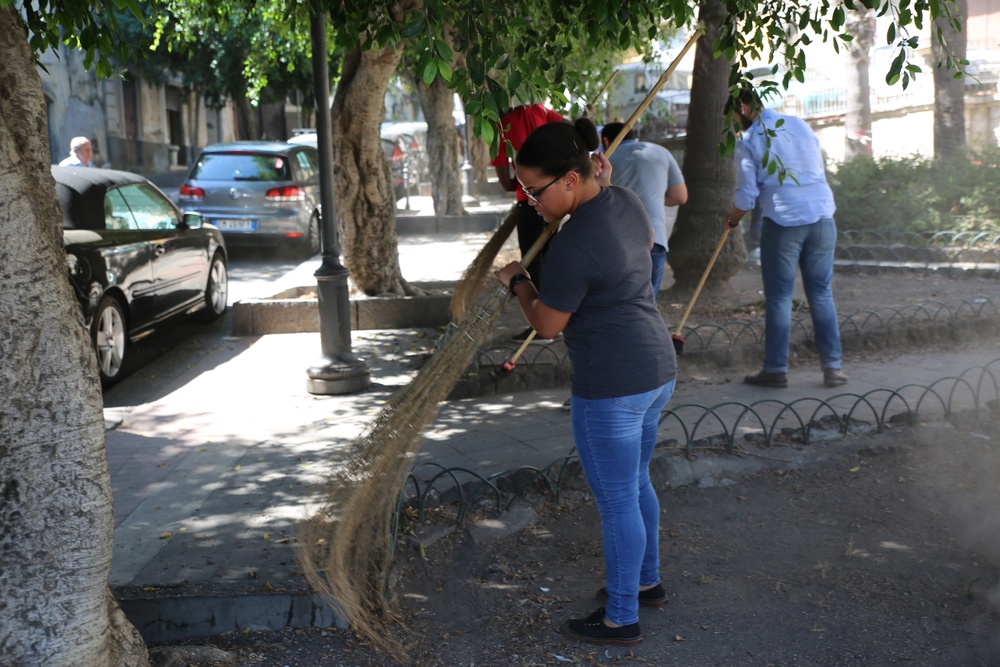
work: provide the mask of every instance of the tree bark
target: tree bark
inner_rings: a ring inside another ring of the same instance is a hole
[[[938,17],[932,27],[932,50],[935,67],[934,72],[935,95],[934,114],[934,157],[936,162],[947,162],[964,154],[966,143],[965,116],[965,77],[955,78],[955,66],[948,67],[946,61],[950,53],[953,60],[965,59],[967,47],[967,38],[965,30],[957,31],[942,17]],[[967,0],[955,0],[953,7],[956,17],[964,26],[967,22]],[[943,44],[937,33],[938,27],[942,29]]]
[[[468,143],[469,159],[472,168],[471,173],[471,182],[477,186],[476,192],[494,190],[498,193],[503,193],[502,189],[497,185],[489,186],[489,178],[496,174],[491,165],[490,146],[480,138],[475,136],[472,132],[470,119],[466,116],[466,134]],[[513,195],[510,203],[514,202]]]
[[[253,108],[244,91],[240,95],[236,100],[239,126],[239,138],[243,140],[254,140],[259,139],[259,130],[257,126],[255,113]]]
[[[113,542],[112,494],[104,447],[103,404],[94,354],[66,274],[66,255],[61,234],[61,216],[50,171],[45,106],[40,83],[17,10],[9,5],[0,10],[0,147],[4,156],[0,172],[0,396],[0,524],[0,662],[13,665],[149,665],[144,645],[133,627],[124,619],[108,587]]]
[[[428,127],[427,146],[428,156],[428,168],[431,184],[431,191],[435,213],[439,215],[463,215],[461,160],[459,153],[460,139],[456,130],[454,115],[454,91],[440,78],[436,78],[428,88],[420,78],[414,83]]]
[[[871,93],[869,73],[870,61],[869,52],[874,43],[876,26],[874,14],[871,10],[848,10],[845,31],[855,38],[845,46],[849,56],[846,67],[845,161],[860,156],[872,157],[872,138]]]
[[[402,277],[399,261],[396,225],[396,200],[393,192],[390,167],[380,145],[380,124],[385,115],[384,98],[391,77],[399,64],[402,53],[400,47],[386,47],[380,50],[353,51],[346,54],[332,109],[332,131],[336,204],[339,222],[344,230],[345,263],[356,286],[367,295],[410,294],[414,292]]]
[[[720,155],[718,144],[725,129],[724,109],[729,93],[728,82],[731,64],[723,58],[714,59],[712,46],[725,16],[725,8],[719,0],[703,0],[700,6],[700,20],[707,31],[697,42],[694,66],[688,129],[683,170],[689,194],[688,203],[681,207],[670,239],[667,258],[676,283],[668,290],[674,297],[692,292],[699,281],[724,230],[723,219],[730,210],[735,182],[733,157]],[[743,267],[747,250],[740,234],[732,233],[711,271],[705,288],[710,290],[725,283]]]

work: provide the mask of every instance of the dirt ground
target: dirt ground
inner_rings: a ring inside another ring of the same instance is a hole
[[[401,547],[396,569],[399,610],[409,629],[392,628],[387,631],[407,645],[409,657],[398,663],[347,632],[324,629],[219,637],[214,644],[235,654],[237,665],[333,666],[352,667],[399,664],[419,666],[644,664],[686,666],[824,667],[837,665],[954,667],[1000,665],[1000,487],[1000,452],[993,440],[925,429],[861,440],[834,460],[801,471],[761,473],[714,488],[689,487],[661,491],[663,575],[671,603],[662,609],[640,609],[645,641],[633,649],[604,649],[564,639],[556,630],[563,619],[587,614],[599,605],[593,594],[603,582],[599,519],[590,498],[580,497],[559,504],[533,504],[539,519],[526,530],[489,544],[476,545],[466,530],[456,532],[427,546],[423,557],[412,547]]]
[[[661,489],[663,577],[671,602],[667,607],[639,611],[645,641],[634,649],[607,649],[569,641],[556,632],[563,619],[585,615],[600,605],[593,594],[604,582],[598,516],[587,494],[571,495],[556,506],[543,496],[525,502],[538,518],[529,528],[497,541],[477,544],[464,528],[427,545],[422,556],[408,540],[400,543],[394,574],[399,613],[407,629],[391,624],[385,632],[407,646],[407,657],[397,661],[346,630],[307,630],[220,636],[210,644],[229,651],[235,665],[362,667],[400,664],[424,667],[638,664],[704,667],[799,667],[912,665],[931,667],[1000,666],[1000,421],[965,434],[940,425],[841,442],[834,458],[803,470],[765,473],[729,480],[723,486]],[[990,279],[905,276],[836,275],[835,290],[840,313],[995,296],[999,283]],[[725,291],[705,296],[691,320],[723,318],[760,308],[759,274],[747,269]],[[665,304],[681,313],[685,304]]]

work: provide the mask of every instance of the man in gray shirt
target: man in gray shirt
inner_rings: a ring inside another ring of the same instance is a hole
[[[653,229],[653,244],[651,248],[652,268],[652,284],[655,298],[658,294],[665,266],[668,238],[668,224],[671,228],[676,215],[676,207],[687,202],[688,194],[681,170],[669,150],[657,144],[635,140],[634,132],[630,131],[609,159],[613,168],[611,177],[613,184],[630,189],[638,195],[648,213]],[[607,149],[624,127],[623,122],[606,123],[601,132],[602,145]]]

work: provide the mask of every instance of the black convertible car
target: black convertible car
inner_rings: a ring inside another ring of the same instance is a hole
[[[227,254],[221,232],[197,214],[182,214],[164,193],[144,178],[133,173],[102,169],[52,166],[57,194],[63,213],[64,238],[70,280],[79,301],[96,350],[102,384],[114,383],[121,373],[130,344],[146,336],[173,316],[197,312],[210,321],[225,313],[228,294]]]

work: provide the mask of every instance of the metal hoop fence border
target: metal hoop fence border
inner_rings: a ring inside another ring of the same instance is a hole
[[[740,437],[766,448],[784,446],[788,441],[808,447],[819,434],[828,434],[835,429],[838,436],[868,432],[882,433],[893,421],[917,428],[921,422],[939,419],[956,423],[958,416],[971,414],[974,420],[982,419],[983,412],[995,413],[1000,405],[1000,357],[984,365],[967,368],[959,374],[938,379],[928,385],[910,383],[895,389],[877,388],[862,394],[844,392],[826,399],[804,397],[788,402],[769,397],[749,404],[736,401],[724,401],[712,406],[691,403],[667,407],[661,416],[659,450],[669,447],[682,451],[688,458],[700,449],[718,450],[716,443],[723,441],[725,454],[738,454]],[[572,451],[541,468],[524,466],[484,476],[465,468],[448,468],[433,462],[419,463],[410,473],[396,505],[399,512],[406,506],[414,507],[421,521],[431,501],[457,503],[456,525],[462,524],[473,505],[490,500],[499,516],[517,499],[532,491],[550,494],[557,505],[566,486],[570,469],[578,459]],[[437,485],[445,478],[454,485],[443,495]],[[682,438],[665,438],[663,433],[671,429]],[[708,424],[715,424],[719,430],[705,433]],[[867,415],[871,421],[862,420],[858,414]]]

